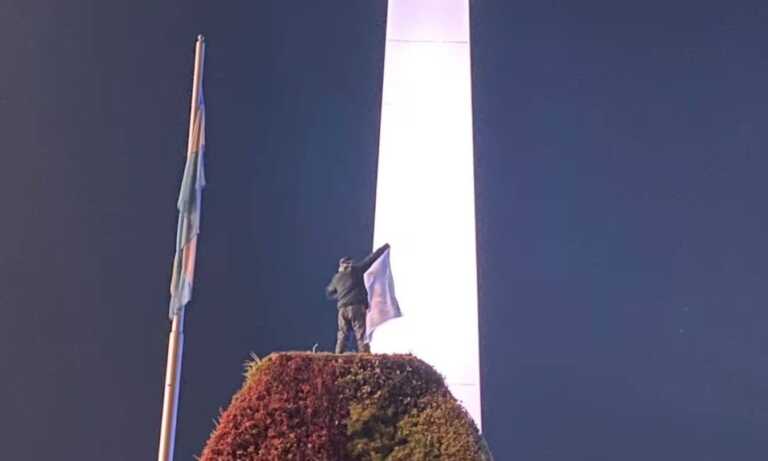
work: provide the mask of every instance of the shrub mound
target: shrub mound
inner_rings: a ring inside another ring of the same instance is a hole
[[[491,459],[472,420],[451,395],[439,374],[426,363],[410,355],[296,353],[276,353],[247,365],[245,382],[221,416],[200,457],[200,461],[286,461],[342,461],[419,460],[481,461]]]

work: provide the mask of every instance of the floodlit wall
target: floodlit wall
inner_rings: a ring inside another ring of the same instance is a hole
[[[455,397],[460,400],[479,426],[481,421],[478,336],[471,88],[468,0],[389,0],[388,7],[374,241],[375,247],[387,241],[392,245],[391,260],[396,292],[404,317],[386,323],[375,332],[372,344],[373,352],[411,352],[434,366],[442,374]]]

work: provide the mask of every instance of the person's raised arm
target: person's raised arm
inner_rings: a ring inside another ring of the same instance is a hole
[[[359,265],[360,269],[364,272],[368,270],[373,263],[388,249],[390,248],[390,244],[386,243],[371,254],[364,259]]]

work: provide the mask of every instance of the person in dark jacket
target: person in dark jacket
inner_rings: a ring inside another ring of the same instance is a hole
[[[368,295],[363,276],[373,263],[389,248],[389,244],[385,244],[357,264],[349,257],[340,258],[338,271],[326,289],[326,293],[329,299],[337,300],[338,316],[338,326],[335,353],[344,353],[347,334],[351,327],[355,336],[358,352],[370,352],[370,346],[364,342],[366,313],[368,308]]]

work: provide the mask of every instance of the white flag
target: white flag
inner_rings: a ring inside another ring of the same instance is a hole
[[[370,343],[374,329],[388,320],[402,316],[395,294],[394,284],[389,257],[390,251],[388,248],[380,257],[376,259],[364,275],[364,280],[368,295],[369,307],[366,317],[366,327],[365,342]]]

